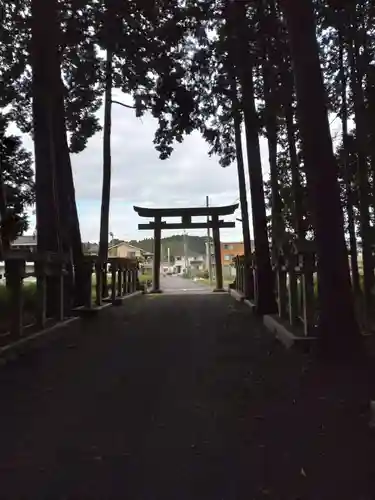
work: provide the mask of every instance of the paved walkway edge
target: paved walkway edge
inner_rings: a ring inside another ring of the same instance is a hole
[[[288,349],[295,347],[306,349],[310,348],[312,344],[316,341],[316,337],[306,337],[297,335],[291,331],[291,329],[276,315],[263,315],[263,322],[266,328]],[[229,289],[229,293],[235,300],[249,306],[254,313],[255,304],[250,300],[246,299],[243,294],[234,289]]]
[[[245,296],[236,290],[231,288],[228,289],[230,295],[237,301],[240,302],[244,302]]]
[[[314,342],[316,341],[316,337],[308,337],[295,335],[287,325],[283,324],[280,318],[276,315],[264,315],[263,322],[267,329],[276,336],[277,339],[288,349],[295,347],[305,349],[309,349]]]
[[[250,308],[253,313],[255,312],[255,304],[249,299],[245,298],[245,297],[242,293],[237,291],[237,290],[229,288],[228,290],[230,295],[237,301],[243,303]]]
[[[26,349],[36,344],[39,339],[41,339],[47,335],[66,327],[79,320],[80,319],[78,316],[69,318],[61,322],[56,323],[51,326],[38,331],[30,335],[23,337],[0,348],[0,357],[4,362],[7,359],[13,359],[15,358]]]
[[[30,335],[25,336],[10,343],[4,346],[0,347],[0,364],[4,364],[8,360],[16,359],[17,357],[28,349],[36,347],[38,340],[44,339],[47,335],[52,336],[50,335],[80,320],[84,319],[86,315],[81,316],[76,316],[68,318],[61,322],[58,322],[48,327],[38,331]],[[114,304],[110,303],[106,303],[97,308],[97,313],[106,308],[112,305],[121,305],[126,300],[143,295],[143,291],[138,291],[120,298],[120,301]],[[31,328],[36,325],[30,325]]]
[[[113,304],[112,302],[111,304],[116,305],[122,305],[125,301],[145,294],[143,290],[138,290],[130,294],[126,295],[122,297],[118,297]]]

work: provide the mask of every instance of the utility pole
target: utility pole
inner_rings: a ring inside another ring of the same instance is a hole
[[[209,283],[211,287],[212,285],[212,276],[211,255],[211,246],[210,229],[211,228],[207,227],[207,264],[209,276]],[[206,207],[209,207],[209,198],[210,197],[206,196]],[[209,223],[209,217],[207,214],[207,223]]]
[[[185,270],[185,271],[187,275],[188,267],[187,248],[187,241],[186,234],[186,230],[184,230],[184,235],[183,239],[184,243],[184,252]]]
[[[163,244],[159,245],[161,246],[161,252],[160,267],[162,274],[164,271],[163,272],[164,268],[164,251]]]

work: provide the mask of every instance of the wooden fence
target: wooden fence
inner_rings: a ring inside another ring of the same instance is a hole
[[[278,316],[281,322],[290,326],[295,331],[305,336],[313,336],[316,328],[318,310],[316,298],[317,294],[316,261],[315,243],[311,241],[296,242],[279,245],[273,258],[273,267],[275,278],[275,291],[278,308]],[[236,278],[234,287],[239,294],[245,295],[245,280],[249,279],[255,286],[249,287],[251,294],[248,298],[256,304],[257,300],[256,279],[256,269],[254,257],[249,265],[249,275],[246,279],[245,261],[244,256],[237,256],[234,260],[236,271]]]
[[[72,286],[76,273],[66,257],[51,253],[40,254],[11,251],[5,258],[5,283],[4,287],[7,299],[7,308],[6,315],[8,319],[9,329],[0,336],[0,346],[21,338],[25,335],[25,328],[29,329],[31,325],[25,325],[25,312],[24,303],[26,286],[24,282],[26,278],[34,277],[36,282],[34,310],[33,315],[34,320],[33,328],[37,330],[43,329],[50,324],[64,321],[68,318],[76,316],[83,312],[99,310],[105,303],[117,304],[125,297],[135,292],[140,288],[138,280],[138,263],[135,259],[119,258],[110,258],[103,263],[95,256],[85,256],[80,266],[81,304],[72,304],[71,298],[73,290]]]

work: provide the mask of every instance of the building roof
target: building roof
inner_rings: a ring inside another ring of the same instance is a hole
[[[37,239],[35,235],[22,235],[12,242],[12,246],[36,246],[37,244]]]
[[[123,241],[114,245],[109,246],[109,249],[116,248],[123,245],[127,245],[126,246],[135,250],[137,250],[143,253],[148,253],[150,252],[146,252],[143,249],[130,244],[125,241]]]

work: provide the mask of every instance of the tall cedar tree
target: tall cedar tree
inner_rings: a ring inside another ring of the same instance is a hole
[[[31,58],[33,74],[33,127],[35,152],[36,194],[36,207],[38,242],[38,250],[42,252],[48,251],[72,256],[76,267],[76,275],[74,300],[77,305],[82,303],[80,278],[82,257],[82,247],[75,198],[74,186],[66,130],[63,83],[61,77],[60,55],[59,46],[61,32],[58,17],[58,2],[53,0],[46,5],[42,0],[32,0],[32,31]],[[50,277],[47,309],[47,314],[54,314],[58,298],[58,284]],[[73,280],[72,261],[68,260],[69,273],[66,282],[67,291],[72,292]],[[73,293],[66,293],[66,303],[67,313],[73,304]],[[49,43],[44,43],[47,38]]]
[[[28,229],[27,208],[32,206],[35,201],[35,194],[34,175],[32,165],[32,154],[22,147],[22,138],[7,132],[9,122],[8,117],[4,115],[0,115],[0,152],[3,187],[3,193],[1,205],[5,204],[16,216],[20,218],[17,235]]]
[[[270,258],[264,192],[259,140],[259,121],[255,105],[254,84],[254,70],[255,58],[254,54],[250,49],[249,29],[247,23],[246,7],[244,3],[235,1],[232,5],[234,12],[234,18],[238,27],[237,45],[239,57],[238,66],[242,94],[248,162],[254,232],[255,258],[257,269],[256,277],[257,303],[257,311],[261,314],[272,313],[276,311],[276,305],[274,293],[274,280]]]
[[[28,228],[28,222],[26,210],[35,202],[34,182],[34,177],[31,154],[22,147],[22,141],[19,137],[9,134],[7,131],[9,121],[7,115],[0,115],[0,254],[4,251],[9,250],[10,244],[16,237]]]
[[[246,297],[254,298],[254,287],[251,264],[251,254],[252,250],[251,245],[250,226],[249,219],[244,161],[241,134],[241,108],[238,96],[238,87],[235,60],[235,38],[232,32],[234,23],[230,19],[230,13],[226,12],[227,42],[227,55],[226,68],[230,85],[230,96],[232,103],[233,124],[234,132],[236,157],[237,171],[241,212],[241,218],[244,246],[245,268],[245,274],[244,293]]]
[[[111,180],[111,123],[113,64],[114,42],[113,37],[116,33],[113,28],[116,13],[112,2],[107,0],[103,31],[104,31],[104,38],[106,45],[105,78],[104,115],[103,144],[103,176],[102,191],[101,210],[100,227],[99,250],[99,256],[102,261],[106,260],[108,255],[109,229],[110,196]]]
[[[318,263],[319,295],[320,314],[319,325],[322,345],[333,350],[341,349],[351,351],[360,340],[360,334],[355,314],[350,282],[347,250],[344,237],[343,215],[341,209],[339,188],[337,180],[337,166],[333,151],[327,114],[325,91],[321,72],[313,6],[311,0],[301,0],[297,3],[291,0],[283,0],[282,3],[288,26],[296,85],[298,104],[299,123],[302,139],[306,173],[313,203]]]

